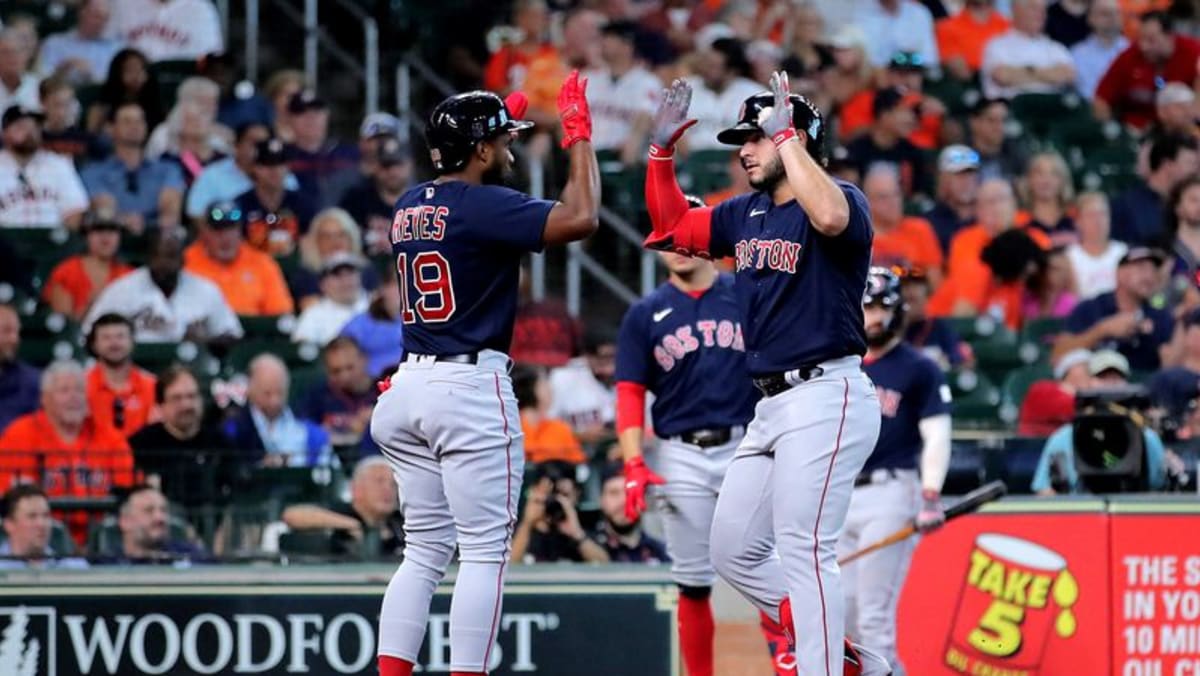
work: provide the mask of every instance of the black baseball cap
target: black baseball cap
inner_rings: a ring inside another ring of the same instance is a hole
[[[1136,246],[1128,249],[1119,261],[1119,266],[1148,260],[1152,261],[1157,265],[1161,265],[1166,259],[1165,254],[1160,250],[1156,248],[1141,246]]]
[[[260,165],[269,166],[278,166],[286,163],[285,148],[283,141],[276,137],[272,137],[256,144],[256,152],[255,163]]]
[[[45,118],[44,114],[37,110],[23,106],[19,104],[15,104],[8,107],[4,112],[0,129],[5,129],[15,122],[21,119],[33,119],[41,123]]]
[[[901,106],[917,107],[921,102],[921,97],[917,94],[900,87],[886,87],[876,91],[872,106],[873,117],[877,118],[882,114]]]
[[[328,108],[327,103],[312,90],[306,89],[293,94],[288,103],[288,112],[292,114],[300,114],[312,110],[322,110]]]
[[[223,229],[242,226],[245,222],[245,215],[242,209],[232,202],[227,200],[223,200],[212,203],[206,213],[206,221],[209,227],[216,229]]]
[[[379,144],[377,159],[381,166],[392,166],[406,162],[410,159],[411,153],[406,144],[394,137],[384,137]]]

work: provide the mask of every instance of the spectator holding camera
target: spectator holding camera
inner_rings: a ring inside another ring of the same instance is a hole
[[[606,550],[587,535],[580,522],[577,510],[580,491],[572,466],[558,462],[538,465],[539,477],[529,491],[524,512],[515,532],[512,545],[512,562],[536,563],[565,561],[603,563],[610,560]]]
[[[603,517],[596,527],[593,538],[605,550],[610,561],[625,563],[670,563],[670,558],[664,543],[642,532],[640,520],[630,521],[625,513],[625,480],[622,463],[610,463],[605,469],[601,479],[600,507]]]

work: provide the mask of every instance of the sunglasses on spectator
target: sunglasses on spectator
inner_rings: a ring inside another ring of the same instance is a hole
[[[218,227],[222,226],[239,225],[243,222],[243,214],[242,210],[236,207],[229,207],[215,206],[209,209],[208,216],[208,221],[210,225]]]
[[[924,58],[921,54],[914,52],[898,52],[891,57],[889,64],[892,68],[919,69],[924,69],[926,65]]]

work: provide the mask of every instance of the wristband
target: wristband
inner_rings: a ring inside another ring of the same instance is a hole
[[[789,127],[778,132],[772,136],[772,141],[777,148],[787,142],[798,138],[795,129]]]
[[[648,155],[650,160],[668,160],[673,158],[674,149],[671,147],[665,148],[652,143],[649,147]]]
[[[927,501],[936,501],[940,499],[940,493],[933,489],[923,489],[922,494],[922,498]]]

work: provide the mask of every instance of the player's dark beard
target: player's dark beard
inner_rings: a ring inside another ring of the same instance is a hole
[[[481,180],[484,184],[491,185],[499,185],[509,187],[515,186],[516,182],[516,174],[512,167],[508,166],[501,162],[497,161],[482,173]]]
[[[767,163],[761,166],[763,171],[763,177],[757,181],[752,179],[750,181],[750,185],[754,190],[772,194],[781,181],[785,179],[785,170],[778,156]]]
[[[876,324],[866,328],[866,340],[869,347],[874,348],[880,348],[887,344],[894,336],[892,332],[887,330],[883,325]]]

